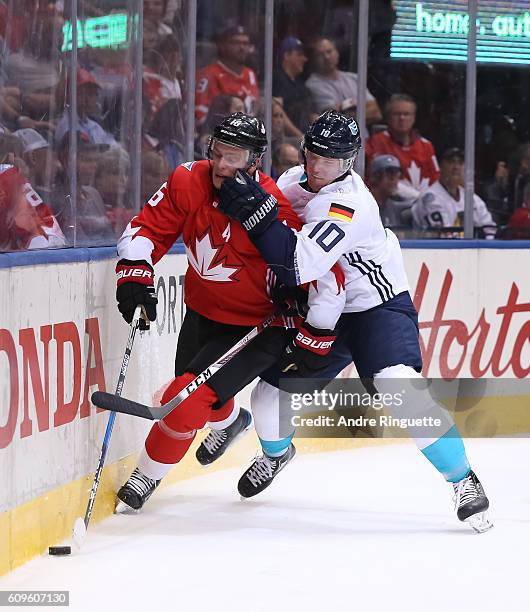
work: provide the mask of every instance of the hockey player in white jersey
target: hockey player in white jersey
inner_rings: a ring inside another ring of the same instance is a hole
[[[362,180],[351,168],[362,142],[356,122],[334,111],[326,111],[310,126],[301,145],[303,165],[290,169],[279,178],[278,185],[305,223],[300,231],[293,231],[259,209],[266,198],[259,195],[250,180],[226,180],[221,190],[220,208],[229,216],[252,228],[252,240],[280,281],[290,286],[311,282],[323,275],[335,262],[339,262],[346,277],[346,304],[319,303],[318,294],[314,295],[306,322],[286,351],[281,363],[263,374],[251,396],[256,427],[264,452],[240,479],[239,492],[249,498],[268,485],[282,465],[281,457],[289,451],[291,436],[280,440],[271,418],[271,405],[278,404],[278,385],[283,371],[296,369],[299,376],[329,379],[339,374],[343,368],[353,362],[361,379],[371,379],[378,392],[385,392],[393,378],[418,379],[422,364],[419,342],[417,314],[411,300],[399,243],[393,232],[382,227],[377,204]],[[429,438],[420,432],[409,430],[422,453],[454,488],[458,519],[469,522],[476,531],[484,531],[492,526],[487,515],[489,503],[479,480],[470,467],[462,440],[451,419],[426,391],[413,384],[407,387],[413,398],[408,408],[413,410],[420,406],[421,414],[443,414],[444,430]],[[318,313],[332,308],[342,311],[334,330],[318,328]],[[254,204],[253,213],[249,214],[251,200]]]

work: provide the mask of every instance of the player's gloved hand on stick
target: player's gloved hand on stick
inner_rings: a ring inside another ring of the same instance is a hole
[[[139,305],[143,306],[145,314],[150,321],[156,320],[156,306],[158,301],[155,294],[154,283],[154,269],[146,260],[134,260],[120,259],[116,266],[117,284],[116,298],[118,303],[118,309],[127,323],[131,323],[136,307]],[[149,329],[148,323],[142,318],[138,329],[143,330]]]
[[[264,190],[259,183],[255,181],[245,172],[238,172],[235,178],[228,178],[224,180],[220,190],[219,210],[231,218],[238,220],[251,237],[262,234],[278,216],[278,208],[276,198]]]
[[[329,356],[333,343],[336,339],[336,332],[328,329],[319,329],[312,326],[306,322],[303,326],[299,328],[295,338],[288,344],[280,361],[280,367],[283,372],[290,372],[294,375],[302,378],[307,377],[314,377],[318,375],[320,371],[327,367],[329,363]]]

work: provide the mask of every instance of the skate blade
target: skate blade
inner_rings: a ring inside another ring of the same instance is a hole
[[[123,501],[119,500],[116,505],[115,508],[114,513],[117,514],[121,514],[134,515],[139,514],[140,510],[135,509],[131,507]]]
[[[483,533],[489,530],[494,526],[490,519],[487,511],[481,512],[471,516],[466,521],[472,528],[475,532],[479,533]]]

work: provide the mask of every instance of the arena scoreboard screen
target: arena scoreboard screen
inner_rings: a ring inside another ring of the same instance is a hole
[[[454,0],[450,2],[412,2],[408,0],[394,0],[393,4],[397,11],[397,20],[393,29],[391,43],[391,57],[397,59],[412,59],[438,61],[458,61],[465,62],[467,58],[467,38],[469,27],[469,18],[466,0]],[[530,64],[530,1],[483,1],[479,3],[477,22],[477,62],[488,63],[526,65]]]

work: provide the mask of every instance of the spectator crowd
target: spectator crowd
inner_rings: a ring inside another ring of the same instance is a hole
[[[135,114],[133,20],[128,0],[80,0],[76,76],[71,83],[71,40],[70,3],[54,0],[0,0],[0,251],[51,247],[113,245],[136,212],[132,186]],[[403,237],[463,237],[464,161],[461,140],[439,148],[417,128],[428,125],[413,87],[387,91],[370,86],[365,92],[364,151],[366,162],[365,178],[379,206],[382,222]],[[298,148],[303,132],[317,115],[330,107],[355,118],[358,110],[359,86],[357,74],[351,68],[344,33],[333,36],[334,28],[320,29],[292,21],[289,29],[275,40],[272,98],[272,178],[299,163]],[[184,59],[189,50],[186,44],[182,0],[144,0],[140,193],[142,203],[158,190],[170,171],[185,160],[185,98]],[[212,129],[226,115],[238,111],[264,116],[262,37],[254,19],[208,19],[208,5],[198,2],[207,15],[197,42],[197,70],[195,84],[195,157],[202,158]],[[510,161],[499,157],[492,177],[481,177],[473,202],[473,216],[477,237],[530,238],[530,143],[519,143]],[[111,21],[126,15],[127,35],[120,41],[105,39],[104,27],[96,41],[83,34],[106,17],[115,35]],[[76,114],[73,118],[69,103],[75,86]],[[74,143],[78,154],[70,155]]]

